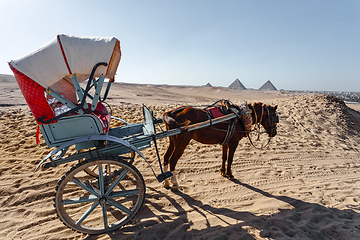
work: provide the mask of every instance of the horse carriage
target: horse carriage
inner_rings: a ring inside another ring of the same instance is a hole
[[[197,119],[180,120],[185,116],[184,111],[190,112],[188,108],[181,108],[168,112],[164,116],[164,121],[167,127],[166,131],[156,132],[155,124],[161,123],[163,119],[155,119],[152,112],[143,104],[144,122],[130,124],[118,117],[112,116],[104,104],[107,97],[121,57],[120,42],[115,38],[100,38],[59,35],[55,39],[43,47],[19,59],[8,62],[27,103],[38,124],[36,138],[38,142],[40,130],[48,148],[55,148],[37,165],[35,172],[39,167],[46,169],[69,163],[77,163],[58,181],[55,191],[54,204],[57,214],[63,223],[74,230],[89,234],[98,234],[118,229],[127,224],[140,209],[144,201],[146,188],[143,177],[133,164],[136,153],[145,160],[158,182],[165,182],[168,187],[168,178],[174,178],[173,173],[177,161],[188,142],[180,147],[180,151],[172,137],[177,136],[185,136],[186,141],[199,138],[197,132],[218,126],[223,140],[215,140],[208,143],[223,143],[223,171],[225,166],[227,148],[231,149],[235,130],[239,124],[242,129],[240,139],[254,132],[259,140],[264,132],[271,137],[276,134],[276,124],[278,120],[274,107],[250,104],[241,108],[230,104],[227,100],[220,106],[228,112],[214,117],[210,110],[204,111],[206,117],[200,116],[201,121]],[[170,145],[165,157],[165,172],[162,165],[155,140],[169,136]],[[160,175],[156,172],[141,151],[152,146],[156,149]],[[125,126],[110,128],[110,120],[123,122]],[[233,152],[229,152],[228,170],[230,171]],[[213,107],[215,113],[220,107]],[[104,82],[108,80],[106,88]]]

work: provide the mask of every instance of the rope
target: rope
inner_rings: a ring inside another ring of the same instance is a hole
[[[60,48],[64,59],[64,61],[69,72],[69,74],[72,74],[72,72],[69,65],[64,49],[60,39],[60,34],[59,36],[58,34],[57,39],[59,43]]]

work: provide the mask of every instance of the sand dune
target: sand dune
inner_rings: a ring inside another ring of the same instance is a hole
[[[237,103],[261,101],[273,105],[277,104],[279,113],[278,135],[272,140],[268,149],[260,151],[253,148],[245,138],[241,141],[235,154],[233,168],[234,182],[222,177],[219,173],[221,161],[221,147],[217,145],[202,145],[193,141],[180,159],[176,169],[181,191],[175,192],[165,189],[157,181],[144,161],[137,157],[134,163],[144,177],[147,188],[146,202],[132,222],[120,230],[96,236],[90,236],[73,231],[64,226],[58,218],[53,206],[54,189],[58,180],[70,169],[71,164],[33,173],[35,166],[50,151],[42,139],[40,146],[35,143],[36,124],[17,89],[9,87],[1,97],[0,120],[0,154],[1,158],[0,177],[0,239],[291,239],[360,239],[360,133],[360,113],[354,110],[358,105],[350,108],[337,98],[321,95],[300,95],[284,92],[237,91],[218,88],[207,88],[119,84],[114,86],[109,102],[112,106],[113,114],[133,123],[142,121],[141,103],[147,104],[158,118],[165,111],[182,104],[197,105],[210,104],[219,99],[225,98]],[[142,151],[157,170],[156,154],[153,148]],[[158,142],[161,155],[166,151],[167,138]],[[13,101],[4,102],[10,95]],[[113,121],[112,126],[120,125]]]

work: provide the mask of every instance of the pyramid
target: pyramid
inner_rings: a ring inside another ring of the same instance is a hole
[[[267,82],[262,85],[259,89],[260,90],[277,90],[273,84],[272,84],[270,80],[267,81]]]
[[[228,88],[232,89],[241,90],[246,90],[246,87],[242,84],[238,78],[230,85],[229,86]]]
[[[211,87],[213,86],[209,83],[208,83],[204,86],[207,87]]]

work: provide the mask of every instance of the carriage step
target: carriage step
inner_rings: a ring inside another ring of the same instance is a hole
[[[163,173],[157,176],[157,178],[160,183],[162,182],[166,179],[172,176],[173,174],[169,171],[164,173]]]

